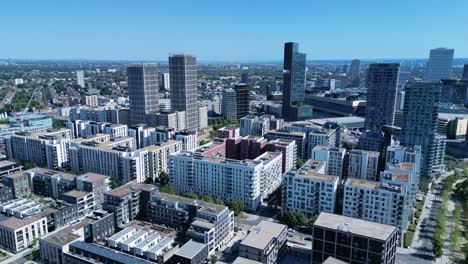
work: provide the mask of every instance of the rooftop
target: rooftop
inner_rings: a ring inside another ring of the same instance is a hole
[[[234,260],[235,261],[231,264],[260,264],[263,262],[253,260],[239,256]]]
[[[109,179],[110,177],[105,175],[89,172],[84,174],[83,174],[78,177],[79,180],[87,182],[93,183],[104,180],[105,179]]]
[[[103,256],[109,259],[114,263],[122,263],[143,264],[153,263],[124,253],[94,244],[82,242],[83,241],[75,241],[69,246],[74,247],[86,252],[89,252],[96,255]],[[70,252],[69,254],[74,254]],[[81,257],[85,258],[84,256]],[[98,263],[98,261],[95,262]]]
[[[396,231],[396,227],[392,226],[364,220],[355,218],[348,217],[340,215],[327,213],[322,212],[317,219],[313,225],[339,231],[376,239],[381,240],[386,240]]]
[[[388,171],[384,171],[382,174],[384,179],[389,180],[402,182],[409,183],[410,181],[410,175],[405,173],[401,173]]]
[[[343,261],[337,259],[332,257],[328,257],[323,264],[347,264],[347,262]]]
[[[66,245],[74,241],[79,239],[81,237],[77,234],[74,234],[73,231],[74,231],[74,227],[73,226],[69,226],[58,231],[43,238],[43,240],[44,240],[57,245],[62,246]]]
[[[207,247],[207,244],[196,242],[192,240],[190,240],[181,247],[175,254],[182,257],[189,259],[191,259],[196,256],[196,255]]]
[[[65,179],[69,181],[74,181],[76,177],[78,177],[79,176],[69,173],[67,173],[59,171],[52,170],[44,168],[36,167],[25,172],[33,172],[44,175],[51,176],[55,176],[60,178]]]
[[[9,161],[7,160],[2,160],[4,161],[0,161],[0,168],[6,167],[9,166],[20,165],[16,162]]]
[[[150,192],[157,189],[157,187],[151,184],[138,183],[133,181],[126,184],[112,190],[106,192],[105,194],[108,195],[122,198],[123,197],[127,196],[128,194],[140,191],[146,191]]]
[[[262,250],[266,248],[271,241],[273,239],[279,236],[287,227],[286,225],[276,223],[268,221],[263,220],[256,226],[252,227],[249,234],[242,240],[241,245],[253,248],[257,248]]]
[[[72,191],[67,192],[62,195],[75,198],[79,198],[85,196],[89,194],[89,192],[74,190],[70,190]]]

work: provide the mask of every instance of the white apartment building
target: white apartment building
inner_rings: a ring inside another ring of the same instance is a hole
[[[8,219],[0,222],[0,246],[14,253],[17,253],[31,246],[34,240],[44,236],[48,234],[47,222],[47,218],[44,213],[40,213],[36,215],[26,219],[22,219],[14,217]]]
[[[344,187],[343,206],[342,215],[375,222],[391,225],[398,227],[401,233],[406,232],[408,225],[408,219],[411,208],[407,206],[408,202],[408,195],[405,187],[400,184],[392,183],[387,183],[354,179],[349,178],[346,182]]]
[[[103,129],[102,133],[110,135],[110,136],[112,139],[122,137],[124,137],[128,136],[128,126],[123,124],[106,124]]]
[[[201,155],[199,153],[181,152],[182,153],[170,155],[169,170],[171,184],[176,188],[179,193],[193,192],[200,196],[207,195],[215,199],[221,199],[226,202],[237,200],[242,201],[247,209],[255,210],[262,200],[270,194],[280,186],[282,178],[282,152],[267,152],[252,160],[244,160],[240,161]]]
[[[312,149],[311,159],[325,161],[327,166],[326,174],[339,177],[343,177],[343,170],[344,162],[346,154],[346,149],[335,147],[317,146]]]
[[[270,123],[271,119],[274,119],[274,116],[268,115],[259,116],[253,115],[248,115],[240,119],[240,135],[244,137],[245,136],[254,136],[263,137],[266,133],[270,131]]]
[[[77,80],[77,84],[81,87],[85,87],[84,71],[80,70],[76,71]]]
[[[34,134],[26,132],[18,132],[5,140],[6,144],[7,154],[10,159],[16,159],[22,161],[33,162],[40,166],[46,166],[51,169],[56,169],[69,166],[69,158],[67,148],[71,138],[71,129],[62,129],[57,131],[34,133]]]
[[[174,140],[169,140],[165,142],[140,149],[143,154],[144,160],[143,158],[144,170],[146,175],[145,178],[152,177],[153,179],[158,178],[161,172],[169,173],[169,156],[172,154],[176,154],[182,151],[182,142]]]
[[[168,173],[168,155],[174,153],[178,153],[182,147],[182,143],[173,140],[159,144],[139,149],[133,149],[135,139],[129,137],[122,137],[111,141],[97,142],[80,140],[80,143],[74,142],[70,148],[71,168],[74,173],[81,174],[88,172],[94,172],[109,176],[117,183],[123,184],[135,180],[142,183],[148,177],[156,178],[162,170]]]
[[[163,112],[159,113],[158,118],[158,122],[157,124],[153,124],[149,123],[149,125],[154,127],[157,126],[163,126],[171,128],[173,128],[177,131],[185,130],[186,128],[186,115],[185,111],[173,111],[171,112]]]
[[[296,142],[297,150],[297,157],[302,159],[304,160],[308,159],[308,155],[306,151],[306,143],[307,139],[306,137],[306,133],[302,132],[298,132],[290,131],[292,132],[284,131],[269,131],[265,136],[266,139],[270,141],[273,140],[277,139],[288,140],[293,140]]]
[[[143,124],[142,125],[132,126],[128,129],[128,136],[134,138],[138,149],[153,145],[154,145],[153,138],[151,135],[157,130],[153,127],[149,127]]]
[[[182,131],[176,132],[172,139],[182,142],[182,150],[185,151],[194,151],[198,146],[198,136],[197,131],[193,130],[186,130]]]
[[[378,152],[362,150],[354,149],[349,152],[348,177],[349,178],[353,178],[365,180],[375,181],[377,176],[379,156]]]
[[[198,120],[199,124],[198,125],[198,129],[202,129],[208,127],[208,107],[206,106],[199,106],[198,109],[198,113],[199,117]]]
[[[312,132],[309,133],[308,136],[307,140],[308,144],[308,150],[307,150],[310,156],[309,157],[313,156],[312,155],[312,150],[317,146],[335,147],[336,137],[336,130],[332,129],[327,129],[325,130],[320,130]]]
[[[326,162],[324,161],[310,160],[299,169],[291,171],[285,174],[283,180],[283,193],[282,213],[293,212],[301,212],[308,218],[317,216],[322,212],[334,213],[335,210],[336,194],[339,182],[339,177],[323,174],[325,172]]]

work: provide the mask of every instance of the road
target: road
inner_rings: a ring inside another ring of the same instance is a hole
[[[449,263],[446,256],[435,260],[432,251],[432,239],[434,235],[438,216],[442,199],[441,196],[446,177],[452,174],[454,172],[449,172],[440,177],[433,183],[435,184],[434,191],[429,190],[427,194],[419,222],[416,228],[415,234],[410,249],[398,248],[397,253],[397,263],[410,263],[414,264],[433,263]],[[449,215],[453,210],[453,206],[449,204]]]

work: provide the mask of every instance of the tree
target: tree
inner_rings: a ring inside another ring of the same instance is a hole
[[[218,198],[218,199],[215,200],[214,203],[220,205],[225,205],[223,200],[222,200]]]
[[[198,199],[198,197],[195,193],[191,192],[188,192],[183,195],[183,196],[187,198],[194,199]]]
[[[298,158],[296,163],[296,167],[299,168],[300,168],[304,165],[304,161],[300,158]]]
[[[213,255],[210,256],[210,262],[211,264],[215,264],[218,260],[218,257],[217,256],[213,254]]]
[[[153,184],[154,182],[152,177],[147,177],[144,182],[144,183],[149,184]]]
[[[214,202],[212,198],[211,197],[207,195],[203,195],[202,200],[204,200],[206,202],[213,203]]]
[[[23,165],[23,169],[26,170],[31,169],[36,167],[38,166],[34,163],[32,162],[28,162]]]
[[[235,215],[239,215],[243,210],[244,212],[244,205],[242,201],[238,200],[235,200],[230,203],[229,208],[233,211]]]
[[[303,213],[299,212],[288,212],[284,214],[282,218],[283,222],[291,228],[295,228],[296,227],[305,225],[307,220]]]
[[[169,182],[169,177],[167,173],[163,171],[161,171],[159,175],[159,182],[160,186],[166,186]]]
[[[110,188],[113,189],[117,188],[118,186],[116,182],[115,181],[111,181],[110,184]]]
[[[165,186],[161,186],[159,189],[160,192],[174,195],[178,195],[178,193],[175,188],[169,185]]]

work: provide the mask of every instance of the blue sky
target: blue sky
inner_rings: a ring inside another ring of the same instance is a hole
[[[0,1],[0,58],[39,59],[67,59],[72,58],[95,59],[152,60],[166,60],[168,53],[193,53],[201,60],[253,61],[258,60],[281,60],[283,43],[287,41],[299,42],[301,50],[307,53],[308,59],[393,58],[426,58],[430,48],[439,47],[455,48],[455,57],[468,57],[468,0],[437,1],[433,0],[394,0],[380,1],[350,0],[345,1],[333,0],[321,1],[317,0],[299,1],[288,0],[278,1],[248,0],[226,1],[199,0],[185,1],[181,0],[153,1],[134,0],[130,1],[103,1],[87,0],[75,1],[29,0]]]

